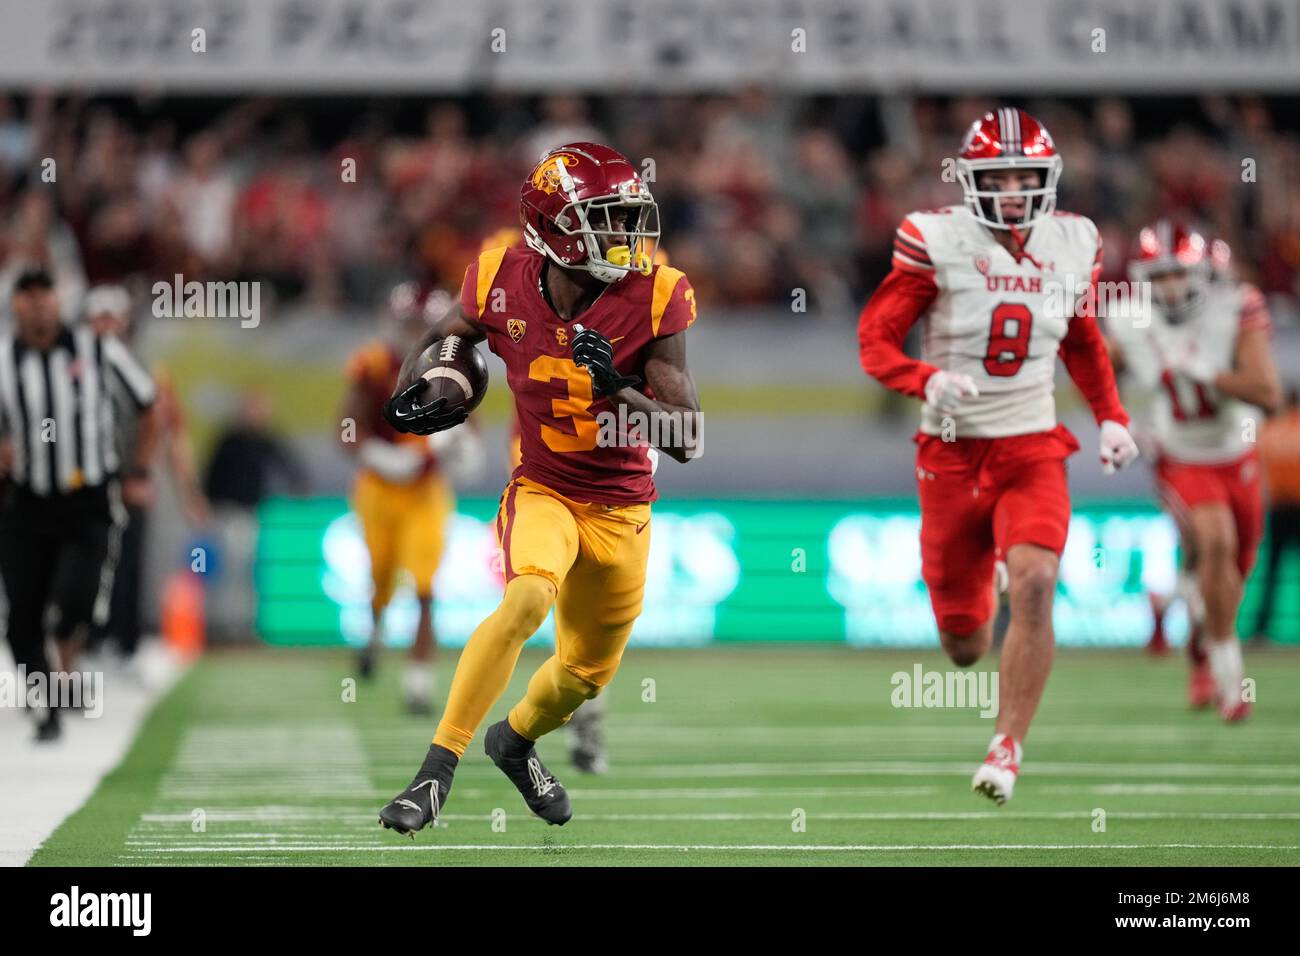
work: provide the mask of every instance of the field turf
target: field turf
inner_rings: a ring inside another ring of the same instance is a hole
[[[160,704],[123,762],[32,858],[32,865],[809,865],[1241,865],[1300,865],[1300,653],[1247,651],[1247,671],[1259,686],[1255,718],[1240,726],[1225,726],[1211,713],[1185,709],[1183,659],[1152,660],[1136,652],[1061,652],[1030,738],[1016,798],[1000,809],[968,789],[993,730],[974,710],[902,709],[891,706],[892,673],[947,665],[938,652],[747,648],[630,652],[608,696],[612,772],[600,778],[580,777],[566,764],[564,730],[543,740],[540,754],[571,791],[576,817],[562,829],[533,818],[475,741],[457,776],[442,826],[407,840],[377,826],[377,809],[408,782],[426,750],[434,722],[399,713],[399,658],[391,654],[373,685],[359,685],[355,703],[342,700],[351,658],[341,652],[246,650],[209,653]],[[541,653],[528,651],[493,720],[516,700]],[[447,654],[441,674],[444,691],[454,656]]]

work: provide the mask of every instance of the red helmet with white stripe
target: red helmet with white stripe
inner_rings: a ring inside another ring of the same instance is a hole
[[[1014,108],[1003,108],[985,114],[973,123],[966,134],[956,163],[958,177],[963,189],[966,204],[976,219],[993,229],[1028,228],[1052,214],[1056,204],[1056,189],[1063,163],[1046,128],[1026,111]],[[981,189],[978,180],[980,172],[1005,169],[1027,169],[1040,171],[1040,182],[1038,188],[1019,190]],[[1025,202],[1023,214],[1013,219],[1005,217],[999,199],[1023,198]]]
[[[1209,264],[1210,247],[1203,235],[1185,223],[1175,219],[1160,219],[1142,229],[1139,234],[1136,254],[1130,263],[1130,274],[1135,279],[1144,279],[1166,272],[1205,270]]]
[[[608,146],[580,141],[555,148],[545,154],[526,179],[521,190],[520,215],[526,245],[565,268],[586,270],[603,282],[615,282],[634,270],[648,275],[653,265],[654,245],[660,233],[657,205],[629,160]]]
[[[1188,284],[1186,292],[1175,301],[1168,300],[1158,288],[1153,289],[1153,295],[1162,307],[1174,317],[1183,315],[1198,302],[1212,270],[1211,247],[1204,235],[1184,222],[1165,218],[1146,226],[1139,232],[1136,252],[1129,264],[1129,276],[1136,282],[1151,282],[1157,278],[1174,274],[1185,276]]]

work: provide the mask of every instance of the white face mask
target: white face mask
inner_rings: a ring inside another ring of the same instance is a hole
[[[660,231],[657,204],[647,189],[638,182],[631,181],[621,186],[619,195],[569,203],[555,218],[555,223],[565,235],[575,237],[576,252],[585,254],[585,260],[578,264],[563,260],[530,225],[525,225],[525,241],[530,247],[564,267],[586,270],[600,281],[613,284],[634,271],[647,275],[651,272]],[[620,228],[614,227],[620,213],[630,219],[633,211],[636,219]],[[601,239],[611,243],[602,254]]]
[[[1056,189],[1062,169],[1062,161],[1058,155],[1044,159],[1014,159],[998,158],[971,160],[957,159],[957,175],[963,190],[966,206],[977,220],[990,228],[1003,229],[1027,229],[1053,214],[1056,203]],[[1003,169],[1027,169],[1040,171],[1042,185],[1038,188],[1019,190],[980,189],[976,181],[978,173]],[[1018,217],[1009,219],[1003,215],[1000,200],[1021,197],[1025,202],[1024,212]]]

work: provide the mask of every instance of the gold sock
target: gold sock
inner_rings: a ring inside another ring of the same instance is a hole
[[[432,742],[463,756],[480,723],[508,685],[522,647],[543,622],[555,599],[555,589],[549,580],[538,575],[527,574],[514,578],[507,586],[501,605],[475,629],[465,646],[452,679],[445,711]]]
[[[510,712],[508,716],[511,727],[523,737],[535,740],[563,725],[577,708],[599,690],[596,686],[577,677],[565,669],[557,656],[552,656],[537,670],[530,680],[525,696]]]

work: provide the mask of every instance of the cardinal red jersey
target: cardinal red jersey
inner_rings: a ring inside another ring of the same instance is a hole
[[[605,423],[617,420],[617,409],[608,399],[594,397],[589,372],[573,363],[570,344],[577,325],[598,331],[611,341],[617,372],[645,379],[645,362],[650,342],[688,329],[696,317],[694,292],[683,272],[660,264],[647,275],[634,272],[607,287],[593,305],[571,322],[561,321],[541,293],[540,278],[545,259],[529,249],[500,247],[484,251],[466,272],[460,302],[465,315],[485,328],[489,348],[504,360],[519,422],[521,461],[513,475],[536,481],[573,500],[613,504],[653,501],[656,496],[648,445],[604,440],[612,431]],[[651,395],[645,383],[638,388]]]

